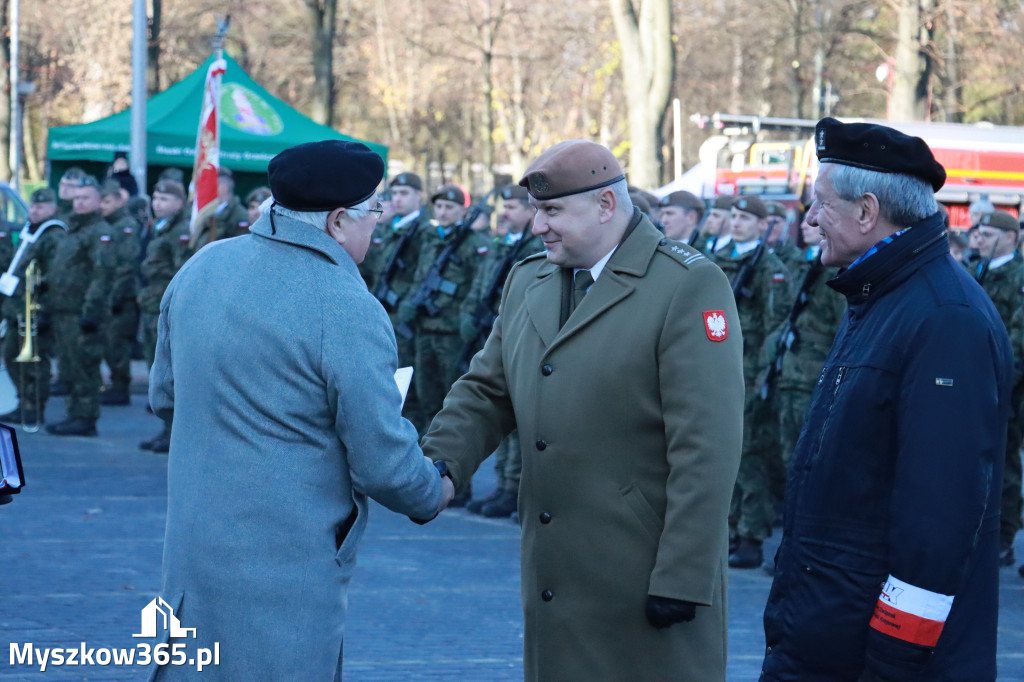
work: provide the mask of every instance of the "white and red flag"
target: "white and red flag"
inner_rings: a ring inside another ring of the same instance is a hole
[[[217,206],[220,139],[220,129],[218,111],[221,87],[221,78],[226,72],[226,60],[219,58],[211,63],[207,74],[197,136],[191,191],[193,196],[192,219],[190,230],[193,242]]]

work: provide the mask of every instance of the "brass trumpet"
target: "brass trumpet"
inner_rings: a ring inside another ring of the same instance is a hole
[[[38,322],[36,318],[40,307],[35,298],[35,292],[39,277],[37,273],[36,261],[32,260],[26,268],[24,281],[25,300],[24,319],[19,321],[19,333],[25,338],[15,362],[22,363],[20,367],[21,386],[25,386],[25,363],[40,363],[41,359],[34,346],[34,338],[38,336]],[[42,410],[42,401],[40,383],[41,379],[37,376],[34,415],[36,419],[32,422],[28,422],[25,417],[26,412],[23,405],[21,409],[23,430],[30,433],[38,432],[43,419]],[[34,367],[29,370],[38,372],[38,367]],[[26,397],[20,396],[22,400]]]

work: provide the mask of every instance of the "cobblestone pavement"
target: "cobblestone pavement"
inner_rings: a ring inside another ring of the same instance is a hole
[[[3,544],[0,548],[0,680],[145,680],[145,669],[113,666],[49,667],[44,674],[26,665],[11,665],[9,643],[51,647],[130,648],[139,643],[140,611],[158,592],[166,495],[166,459],[138,450],[136,444],[159,431],[159,421],[144,412],[144,396],[134,395],[132,406],[104,408],[97,438],[59,438],[44,434],[19,434],[28,485],[12,504],[0,508]],[[522,625],[518,568],[518,528],[508,520],[486,520],[460,510],[448,512],[423,528],[380,507],[373,507],[351,590],[345,649],[346,682],[424,680],[497,681],[522,679]],[[728,679],[734,681],[756,680],[762,656],[761,616],[771,579],[759,570],[733,571],[729,575],[730,641]],[[1024,681],[1024,582],[1013,568],[1002,572],[999,656],[1000,680]],[[474,481],[479,495],[494,485],[493,469],[486,462]],[[54,399],[46,412],[50,422],[62,419],[63,401]],[[1024,539],[1017,538],[1017,556],[1024,560]]]

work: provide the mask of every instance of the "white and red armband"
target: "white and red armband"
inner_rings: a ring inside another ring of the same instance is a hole
[[[871,627],[882,633],[903,641],[928,647],[934,647],[940,636],[953,602],[953,596],[925,590],[900,580],[890,575],[883,587],[870,622]]]

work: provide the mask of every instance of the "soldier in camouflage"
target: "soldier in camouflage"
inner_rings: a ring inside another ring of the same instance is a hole
[[[788,209],[780,202],[770,201],[765,204],[769,215],[766,219],[766,232],[769,236],[769,248],[792,272],[795,266],[800,267],[805,259],[803,251],[798,247],[790,232],[790,217]]]
[[[404,172],[395,177],[390,183],[392,219],[389,223],[378,223],[371,237],[371,244],[359,269],[369,289],[381,302],[388,314],[395,331],[400,367],[411,366],[415,363],[415,346],[409,329],[402,326],[398,318],[398,306],[410,293],[416,273],[422,238],[429,226],[421,211],[422,181],[416,173]],[[428,425],[414,383],[409,388],[403,408],[403,415],[422,433]]]
[[[248,233],[250,221],[248,209],[241,202],[235,193],[235,183],[232,172],[227,167],[220,167],[218,171],[218,188],[217,205],[212,214],[207,217],[205,224],[196,235],[192,247],[193,251],[198,251],[204,245],[213,241],[235,237]]]
[[[1021,379],[1022,357],[1020,320],[1013,319],[1024,303],[1024,263],[1016,251],[1019,235],[1019,226],[1016,218],[1005,211],[994,210],[980,216],[977,227],[978,250],[982,258],[973,273],[992,300],[1010,335],[1014,353],[1015,377],[1012,401],[1015,412],[1008,426],[1001,509],[1000,544],[1000,565],[1009,566],[1015,563],[1013,541],[1022,524],[1022,470],[1020,449],[1022,444],[1021,413],[1024,383]]]
[[[767,334],[781,324],[792,302],[788,269],[769,249],[758,250],[768,209],[756,195],[736,198],[731,210],[732,243],[716,251],[713,258],[733,284],[743,336],[744,353],[745,403],[743,448],[730,517],[730,566],[744,568],[760,567],[763,559],[762,544],[771,530],[774,514],[770,477],[772,463],[779,458],[778,417],[771,404],[759,399],[758,377],[764,365],[763,344]],[[761,260],[752,265],[758,252]]]
[[[106,221],[111,225],[115,256],[115,274],[110,296],[110,319],[106,328],[107,342],[105,359],[110,371],[110,385],[103,390],[101,401],[103,405],[130,405],[129,389],[131,378],[130,364],[132,351],[137,337],[139,320],[137,275],[140,256],[140,226],[127,209],[128,193],[117,181],[109,180],[102,187],[101,211]]]
[[[152,367],[156,348],[160,301],[170,281],[192,253],[190,248],[189,211],[185,206],[185,191],[180,182],[165,180],[157,183],[153,193],[152,207],[155,220],[141,267],[142,280],[138,295],[143,341],[143,349],[148,368]],[[165,422],[160,433],[153,438],[141,443],[139,448],[161,454],[169,451],[171,423]]]
[[[52,270],[59,240],[67,236],[67,225],[54,219],[57,212],[57,196],[52,188],[44,188],[34,191],[30,198],[28,224],[19,237],[29,243],[23,253],[18,265],[11,273],[20,280],[13,294],[4,300],[2,309],[7,331],[3,341],[4,360],[17,391],[19,404],[13,411],[0,416],[0,421],[30,425],[43,424],[50,388],[50,360],[54,339],[51,310],[53,293],[46,283],[47,276]],[[34,317],[31,328],[25,329],[25,308],[26,270],[33,261],[35,265],[36,287],[32,293],[33,303],[37,306],[32,313]],[[24,341],[23,333],[34,333],[33,351],[40,361],[23,363],[16,362]]]
[[[67,224],[74,212],[73,207],[73,201],[82,180],[86,177],[86,173],[79,167],[74,166],[68,168],[62,176],[58,184],[58,197],[56,218]]]
[[[110,290],[114,275],[116,258],[111,226],[104,220],[100,209],[101,193],[98,181],[90,175],[82,179],[73,201],[73,216],[68,220],[68,234],[58,241],[47,280],[52,308],[52,318],[59,354],[60,377],[67,383],[67,420],[46,427],[48,432],[55,435],[96,436],[95,426],[100,414],[101,363],[106,345],[103,327],[109,316]]]
[[[731,234],[731,208],[735,198],[731,196],[719,196],[714,201],[701,227],[701,232],[694,247],[710,257],[719,250],[729,245],[732,239]]]
[[[529,190],[518,185],[509,185],[500,192],[504,204],[498,218],[498,231],[505,236],[492,240],[489,252],[477,272],[470,293],[462,304],[462,318],[460,333],[464,346],[463,355],[468,356],[467,349],[479,350],[497,315],[502,290],[509,271],[513,265],[528,256],[544,250],[542,239],[531,234],[530,229],[536,210],[529,202]],[[518,431],[512,431],[499,445],[495,453],[496,487],[490,496],[474,500],[467,504],[468,511],[492,518],[504,518],[516,511],[522,463]]]

